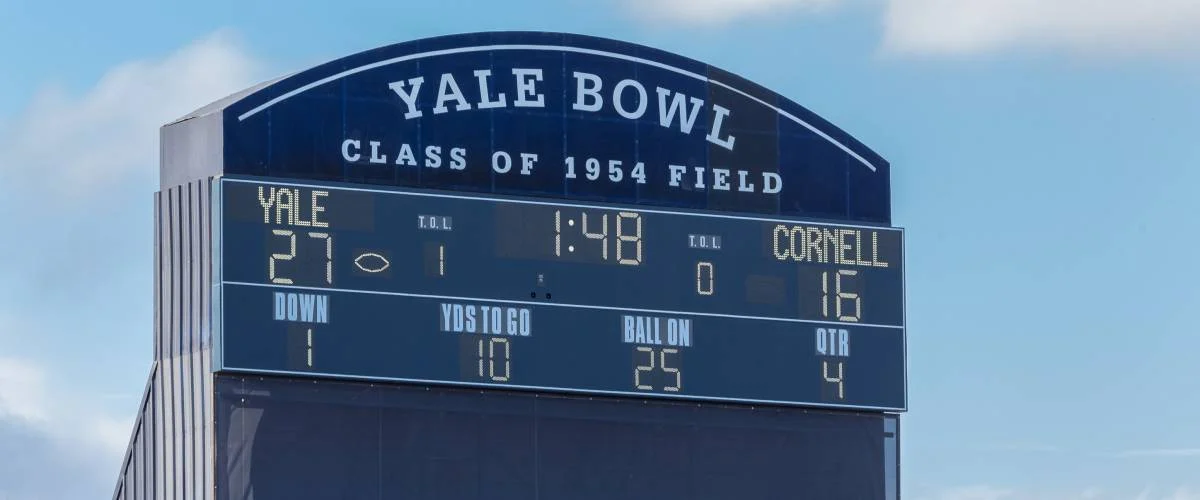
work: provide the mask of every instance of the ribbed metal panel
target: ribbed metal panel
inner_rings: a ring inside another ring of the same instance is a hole
[[[212,178],[205,178],[169,188],[155,194],[154,309],[153,363],[114,494],[114,499],[212,499],[214,490],[213,403],[211,367],[212,285]]]

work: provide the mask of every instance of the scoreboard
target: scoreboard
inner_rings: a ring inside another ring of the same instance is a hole
[[[904,409],[903,282],[902,231],[887,227],[818,223],[795,218],[761,217],[599,203],[559,202],[533,198],[226,178],[219,188],[223,330],[255,333],[223,336],[221,366],[229,370],[646,397],[896,410]]]
[[[612,499],[842,498],[896,500],[899,489],[899,413],[907,411],[904,229],[892,226],[890,164],[854,137],[788,98],[721,69],[679,55],[620,41],[562,33],[497,32],[463,34],[409,41],[353,54],[232,94],[164,127],[157,224],[157,366],[142,414],[164,450],[152,476],[166,497],[211,498]]]

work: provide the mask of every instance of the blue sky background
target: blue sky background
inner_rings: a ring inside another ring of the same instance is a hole
[[[144,1],[54,3],[0,0],[0,293],[0,499],[96,498],[110,494],[151,360],[152,193],[157,187],[157,127],[244,86],[360,50],[426,36],[491,29],[553,30],[599,35],[655,46],[722,67],[776,90],[842,127],[892,161],[895,224],[907,228],[910,412],[902,418],[904,498],[936,500],[1043,499],[1200,499],[1200,294],[1200,197],[1200,3],[1193,0],[969,0],[617,0],[388,2],[344,0],[320,6],[241,0],[175,4]]]

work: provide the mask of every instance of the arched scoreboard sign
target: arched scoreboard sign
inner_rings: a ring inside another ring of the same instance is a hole
[[[401,43],[349,56],[243,91],[164,128],[163,186],[206,185],[197,206],[211,217],[210,343],[217,441],[216,490],[222,499],[256,491],[259,497],[532,498],[896,498],[896,413],[906,410],[903,233],[890,225],[889,163],[846,133],[784,97],[730,73],[674,54],[613,40],[565,34],[520,32],[455,35]],[[191,214],[175,207],[164,219]]]

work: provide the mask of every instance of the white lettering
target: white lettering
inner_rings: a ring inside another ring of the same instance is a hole
[[[439,168],[442,163],[440,146],[432,145],[426,147],[425,152],[426,159],[425,166],[429,168]]]
[[[407,84],[411,86],[409,90],[405,90],[405,81],[390,82],[389,86],[404,102],[408,109],[404,116],[405,119],[410,119],[420,117],[424,114],[420,110],[416,109],[416,97],[424,80],[423,76],[407,80]]]
[[[683,174],[687,168],[686,166],[676,165],[671,164],[668,167],[670,171],[670,178],[669,185],[673,187],[678,187],[682,178]]]
[[[359,140],[351,139],[347,139],[343,141],[341,152],[342,150],[343,159],[347,162],[357,162],[361,157],[360,151],[361,149],[361,143]],[[355,152],[350,154],[350,148],[353,147]]]
[[[414,152],[408,143],[403,143],[395,164],[400,165],[413,166],[417,165]]]
[[[730,186],[727,181],[727,178],[730,172],[728,169],[721,169],[713,168],[714,180],[714,189],[727,191],[730,190]]]
[[[521,153],[522,166],[520,173],[523,175],[530,175],[535,163],[538,159],[538,155],[529,153]]]
[[[387,163],[387,155],[379,155],[379,147],[382,143],[378,141],[370,141],[371,151],[370,163],[376,164],[383,163]]]
[[[491,333],[491,316],[490,312],[492,308],[489,306],[480,306],[481,311],[483,320],[482,325],[480,332],[486,334]]]
[[[298,318],[298,312],[299,302],[298,295],[294,293],[287,294],[286,316],[289,321],[296,321]]]
[[[658,95],[659,109],[659,121],[661,126],[669,128],[674,120],[675,114],[679,113],[680,131],[686,134],[690,134],[704,101],[694,97],[690,97],[691,109],[687,109],[684,99],[690,99],[685,95],[677,92],[673,96],[669,106],[666,101],[667,96],[672,94],[670,90],[659,87],[655,89]]]
[[[455,304],[453,307],[454,312],[453,317],[452,331],[457,332],[464,332],[465,322],[465,315],[475,306],[466,306],[464,309],[464,305]]]
[[[329,323],[329,296],[317,294],[306,294],[274,292],[273,319],[280,321],[285,321],[315,323]]]
[[[747,176],[749,172],[745,170],[738,170],[739,183],[738,190],[740,192],[753,192],[756,186],[752,183],[747,183]]]
[[[489,86],[489,79],[491,75],[491,70],[483,69],[474,71],[474,74],[478,80],[479,85],[480,97],[478,105],[478,109],[483,109],[502,108],[507,106],[506,97],[504,93],[499,93],[496,100],[491,100]]]
[[[465,159],[466,152],[465,148],[459,148],[451,148],[451,158],[450,169],[455,170],[464,170],[466,158]]]
[[[537,93],[536,86],[536,82],[543,80],[543,73],[541,69],[533,69],[515,68],[511,71],[516,78],[517,96],[513,106],[522,107],[544,107],[544,95]],[[531,101],[529,97],[537,97]]]
[[[579,72],[574,72],[573,75],[575,77],[577,86],[576,99],[572,106],[573,110],[592,112],[599,111],[603,105],[603,99],[599,92],[603,85],[601,78],[594,74]],[[587,98],[592,98],[591,104],[586,102]]]
[[[780,177],[777,173],[769,172],[763,172],[763,179],[764,187],[762,193],[775,194],[780,192],[782,188],[782,182]]]
[[[511,156],[507,153],[503,151],[497,151],[492,156],[492,167],[495,172],[505,174],[511,170],[512,163]]]
[[[735,139],[731,134],[724,139],[720,139],[720,133],[725,117],[729,116],[730,112],[729,110],[719,105],[713,104],[714,115],[713,125],[711,130],[706,139],[710,142],[729,150],[733,150]]]
[[[442,114],[448,112],[446,105],[447,101],[453,100],[459,102],[456,106],[456,111],[463,111],[471,109],[471,105],[467,102],[455,80],[453,74],[448,73],[444,73],[441,77],[436,105],[433,109],[434,114]]]
[[[506,317],[507,322],[506,335],[515,335],[518,333],[517,320],[517,310],[513,308],[506,308],[507,318]]]
[[[625,79],[620,82],[614,87],[613,94],[613,105],[616,110],[622,117],[633,120],[639,119],[646,112],[648,99],[646,90],[637,80]],[[637,108],[631,112],[625,109],[622,99],[623,91],[631,86],[638,92]]]

